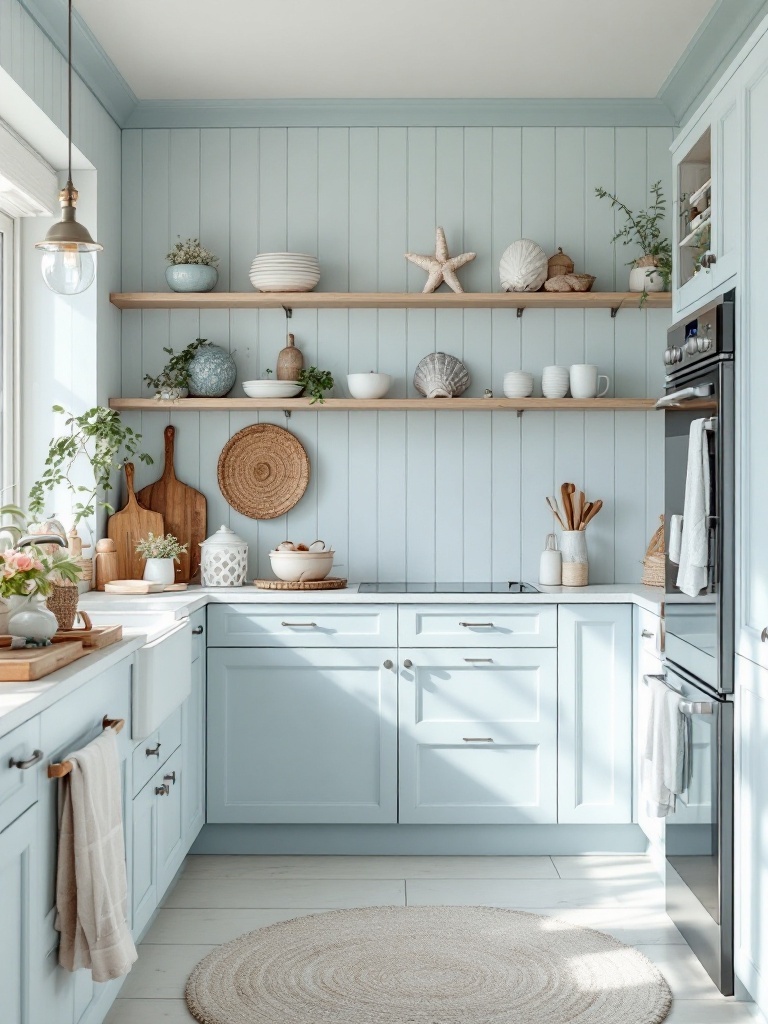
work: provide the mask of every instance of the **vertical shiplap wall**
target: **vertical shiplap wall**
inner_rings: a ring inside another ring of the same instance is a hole
[[[534,238],[550,253],[560,244],[582,270],[597,274],[596,290],[626,289],[628,252],[613,250],[614,216],[608,204],[593,197],[596,184],[615,189],[630,206],[645,206],[650,185],[660,177],[670,195],[672,129],[659,128],[308,128],[128,130],[123,133],[123,290],[163,290],[166,251],[176,235],[195,236],[221,256],[219,290],[249,290],[248,268],[256,252],[288,250],[318,253],[324,290],[421,290],[425,274],[403,260],[404,251],[433,252],[435,225],[444,226],[452,254],[471,249],[479,256],[460,272],[466,291],[498,289],[498,258],[509,243],[521,236]],[[323,538],[338,550],[338,570],[355,580],[536,579],[539,554],[551,522],[543,498],[568,479],[606,503],[588,534],[592,582],[637,581],[645,548],[662,509],[663,445],[661,416],[632,413],[553,413],[367,412],[298,413],[287,422],[282,413],[149,413],[134,417],[149,450],[160,459],[163,426],[170,421],[177,427],[177,474],[207,494],[211,528],[225,522],[250,541],[252,573],[269,574],[268,551],[277,541]],[[288,327],[295,335],[308,363],[331,368],[343,396],[346,372],[380,369],[396,376],[392,395],[414,395],[411,379],[418,359],[436,348],[461,356],[472,372],[471,396],[489,387],[501,395],[504,372],[523,367],[539,378],[543,365],[595,361],[611,378],[611,393],[630,398],[660,393],[668,312],[625,309],[613,320],[607,311],[528,310],[520,320],[511,311],[296,311],[288,325],[281,311],[127,311],[122,314],[122,394],[147,395],[142,376],[163,366],[163,346],[180,347],[200,335],[232,350],[241,382],[272,368]],[[231,511],[216,485],[216,465],[221,448],[234,432],[258,420],[286,426],[305,444],[312,462],[312,479],[303,500],[281,520],[256,522]],[[156,472],[140,469],[142,486]]]

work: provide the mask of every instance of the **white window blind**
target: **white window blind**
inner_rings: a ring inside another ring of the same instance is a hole
[[[0,119],[0,211],[11,217],[49,215],[58,214],[59,208],[57,197],[59,189],[56,174],[51,166],[24,141],[7,123]]]

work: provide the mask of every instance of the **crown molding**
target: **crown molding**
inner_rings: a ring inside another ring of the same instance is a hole
[[[661,87],[657,97],[672,111],[677,123],[682,125],[712,86],[726,70],[768,12],[768,0],[718,0]]]
[[[275,127],[339,127],[496,126],[669,126],[675,123],[670,111],[660,99],[594,99],[409,99],[397,100],[387,99],[192,101],[140,101],[124,124],[125,128]]]
[[[80,15],[74,10],[73,15],[73,67],[78,75],[117,124],[122,128],[139,100]],[[67,50],[67,0],[17,0],[65,58]]]

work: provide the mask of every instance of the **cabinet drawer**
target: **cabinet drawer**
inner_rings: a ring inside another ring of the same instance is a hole
[[[0,739],[0,831],[4,828],[37,800],[39,772],[38,763],[24,770],[10,764],[11,759],[18,761],[25,761],[32,758],[34,753],[40,746],[40,720],[37,716]]]
[[[133,795],[137,794],[179,746],[181,742],[182,715],[181,708],[178,708],[149,736],[140,742],[133,751]]]
[[[395,606],[354,605],[349,606],[303,604],[258,607],[258,611],[249,606],[212,606],[209,610],[209,647],[304,647],[321,648],[394,646],[397,642],[397,614]]]
[[[638,652],[644,652],[658,659],[662,657],[662,629],[660,615],[636,607],[635,612],[636,642]]]
[[[399,638],[401,646],[452,647],[555,647],[557,642],[557,605],[490,605],[445,605],[401,606],[399,610]]]

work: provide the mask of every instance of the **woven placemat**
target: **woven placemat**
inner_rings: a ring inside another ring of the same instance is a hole
[[[271,519],[279,517],[295,506],[305,492],[310,478],[310,464],[306,450],[296,437],[284,428],[265,423],[252,425],[236,433],[223,448],[218,463],[218,481],[221,492],[231,507],[243,515],[256,519]]]
[[[253,579],[253,585],[260,589],[270,590],[308,591],[342,589],[347,587],[347,579],[327,577],[323,580],[313,581],[287,581],[267,579]]]

